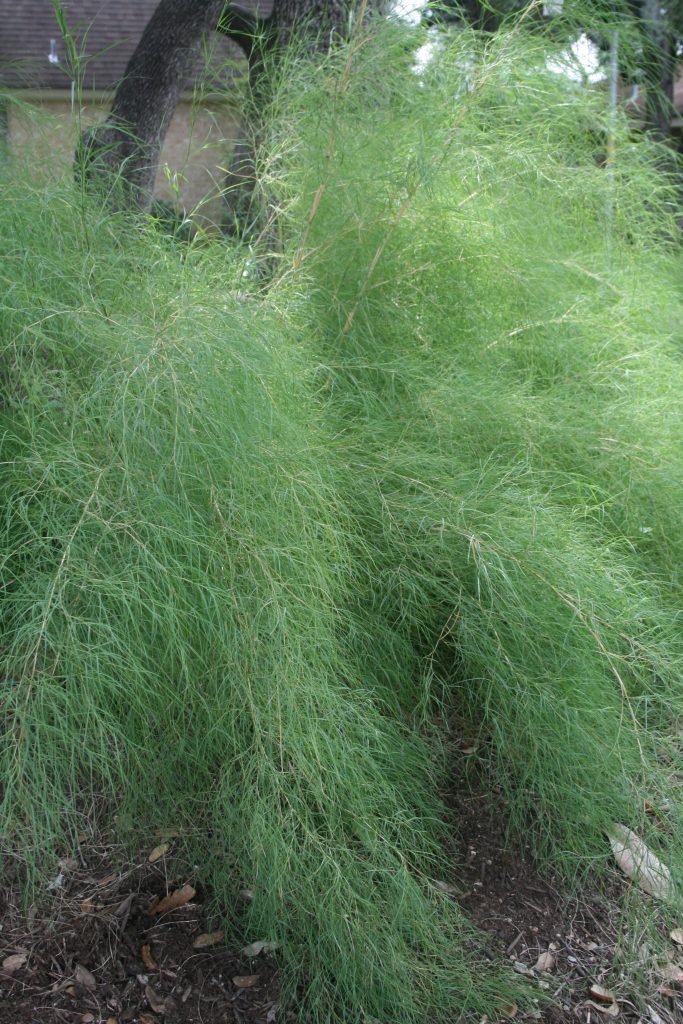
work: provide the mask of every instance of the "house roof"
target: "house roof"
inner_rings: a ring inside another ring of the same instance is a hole
[[[111,89],[121,80],[128,62],[146,25],[157,5],[158,0],[62,0],[62,6],[69,32],[82,56],[79,71],[70,65],[66,42],[59,27],[51,0],[0,0],[0,86],[19,88],[50,89],[68,89],[76,78],[86,89]],[[225,37],[217,37],[214,49],[219,57],[235,57],[239,51]],[[239,0],[242,7],[259,7],[263,10],[271,8],[268,0]]]
[[[75,78],[86,89],[113,89],[122,78],[129,59],[159,0],[60,0],[68,28],[82,57],[79,71],[70,66],[66,42],[59,27],[51,0],[0,0],[0,87],[46,89],[68,89]],[[211,50],[215,70],[225,61],[239,57],[239,51],[229,40],[217,36]],[[683,76],[676,81],[674,103],[677,113],[673,123],[680,127],[683,113]],[[257,10],[264,16],[271,12],[273,0],[238,0],[241,7]]]

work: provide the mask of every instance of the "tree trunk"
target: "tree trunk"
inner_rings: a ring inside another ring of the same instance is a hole
[[[662,5],[662,0],[642,0],[641,11],[643,31],[648,42],[646,53],[647,68],[646,101],[646,126],[656,139],[667,142],[671,139],[671,121],[673,112],[675,56],[675,48],[674,35],[666,9]]]
[[[296,30],[307,33],[313,49],[327,49],[334,39],[348,36],[351,28],[351,13],[358,0],[274,0],[272,15],[260,20],[246,10],[226,5],[226,0],[160,0],[127,67],[124,77],[115,95],[111,112],[104,124],[84,134],[80,142],[76,165],[77,173],[84,176],[87,182],[104,185],[114,206],[149,211],[161,147],[182,90],[199,57],[204,37],[217,30],[230,37],[241,47],[248,61],[253,106],[258,107],[259,90],[264,77],[264,56],[267,51],[286,46]],[[242,144],[237,146],[237,164],[231,172],[234,183],[253,181],[253,159]],[[370,0],[375,8],[382,0]]]
[[[215,30],[226,0],[161,0],[129,62],[123,79],[115,95],[111,111],[104,125],[92,129],[83,136],[76,166],[89,179],[101,182],[109,191],[113,189],[114,203],[147,211],[151,204],[160,151],[180,95],[199,57],[205,36]]]
[[[268,232],[267,201],[259,193],[257,177],[257,153],[260,141],[260,120],[269,100],[268,75],[265,65],[268,54],[277,56],[292,40],[295,34],[306,37],[309,51],[327,51],[334,41],[349,37],[354,3],[350,0],[274,0],[271,14],[267,21],[260,22],[258,40],[248,55],[250,96],[249,112],[242,117],[242,137],[235,145],[225,182],[223,230],[234,237],[261,237]]]
[[[351,23],[354,4],[348,0],[275,0],[273,11],[273,27],[277,37],[278,45],[283,46],[288,43],[295,29],[307,35],[316,49],[327,50],[335,39],[348,38],[352,27]]]

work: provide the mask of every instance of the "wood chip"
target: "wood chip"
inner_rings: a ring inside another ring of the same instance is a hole
[[[12,973],[25,965],[29,955],[25,953],[18,953],[9,956],[2,961],[2,968],[8,973]]]
[[[191,886],[186,884],[173,892],[148,909],[148,914],[152,915],[164,913],[185,905],[196,895],[195,889]]]
[[[193,948],[198,949],[209,947],[221,942],[224,937],[224,932],[220,930],[214,932],[201,934],[197,937],[193,943]]]
[[[141,958],[145,966],[149,970],[159,970],[159,965],[155,960],[151,952],[151,944],[144,944],[141,948]]]
[[[253,987],[259,980],[259,975],[249,975],[247,976],[236,976],[232,978],[232,981],[235,986],[242,989]]]
[[[148,854],[148,863],[154,863],[159,860],[168,852],[170,845],[167,841],[157,846]]]

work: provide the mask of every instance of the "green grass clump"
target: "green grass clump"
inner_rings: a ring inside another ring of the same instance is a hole
[[[616,162],[610,174],[601,164],[609,121],[604,94],[584,91],[546,68],[547,47],[512,31],[483,50],[463,34],[436,52],[418,89],[401,66],[402,41],[381,76],[370,74],[378,59],[372,37],[355,51],[356,75],[341,66],[318,86],[287,78],[282,102],[285,113],[304,89],[318,100],[291,114],[299,143],[281,180],[281,202],[296,226],[292,245],[314,301],[301,314],[315,339],[328,423],[337,440],[342,482],[372,556],[363,550],[364,582],[357,591],[373,622],[390,627],[423,656],[421,672],[385,674],[387,697],[409,714],[424,706],[425,689],[479,732],[490,781],[508,800],[510,827],[571,875],[605,861],[605,834],[615,820],[648,829],[643,802],[674,801],[676,808],[653,840],[679,863],[682,817],[667,750],[681,713],[682,430],[679,412],[683,313],[674,185],[656,171],[659,151],[618,118]],[[370,665],[387,656],[375,637],[364,655]]]
[[[287,317],[276,305],[229,294],[240,268],[225,253],[180,256],[151,231],[136,238],[113,218],[89,221],[87,237],[67,192],[37,195],[5,183],[8,216],[3,227],[2,598],[2,817],[5,842],[36,866],[88,808],[92,793],[137,829],[173,825],[186,832],[189,851],[240,941],[266,940],[280,943],[289,994],[299,985],[299,1006],[319,1020],[355,1020],[360,1006],[369,1016],[419,1020],[425,1005],[483,1008],[508,990],[495,976],[475,984],[476,958],[472,937],[452,902],[430,884],[444,872],[431,748],[412,730],[388,716],[372,679],[349,652],[340,608],[350,605],[352,521],[329,467],[329,444],[311,396],[309,361]],[[239,912],[238,890],[253,891],[253,903]]]
[[[652,147],[620,122],[613,174],[599,165],[607,122],[604,100],[547,71],[541,43],[513,31],[484,48],[467,35],[443,45],[419,79],[407,35],[390,27],[368,33],[318,67],[291,65],[276,87],[261,160],[284,242],[269,289],[249,285],[250,261],[222,244],[181,246],[156,231],[84,206],[67,184],[32,191],[7,175],[2,182],[0,333],[2,404],[0,810],[4,840],[38,874],[93,800],[139,830],[176,825],[235,938],[279,943],[288,994],[306,1020],[408,1024],[500,1009],[512,986],[495,968],[482,969],[477,943],[454,904],[431,883],[445,876],[446,818],[439,796],[448,781],[452,721],[480,735],[479,757],[490,784],[507,802],[510,829],[571,875],[606,865],[611,822],[634,826],[679,872],[683,806],[670,774],[683,701],[680,570],[683,536],[679,249],[673,240],[674,197]],[[646,830],[643,804],[663,805],[670,807]],[[255,894],[243,907],[235,896],[243,887]]]

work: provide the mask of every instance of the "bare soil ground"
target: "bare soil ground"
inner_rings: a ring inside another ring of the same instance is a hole
[[[539,992],[538,1011],[519,1015],[519,1020],[534,1019],[550,1024],[567,1024],[579,1021],[588,1024],[608,1024],[611,1018],[632,1024],[671,1024],[683,1022],[683,984],[652,969],[652,951],[643,951],[643,969],[624,968],[623,947],[633,945],[630,925],[622,910],[628,882],[615,878],[600,892],[567,893],[566,887],[538,872],[527,851],[511,848],[504,839],[504,814],[491,815],[491,795],[461,787],[449,800],[462,827],[456,848],[459,891],[458,900],[466,914],[488,937],[492,951],[507,958],[515,969]]]
[[[190,896],[193,879],[173,860],[172,848],[150,864],[146,849],[135,863],[126,862],[113,843],[88,841],[60,865],[60,874],[44,906],[21,909],[16,865],[6,864],[0,894],[0,1024],[279,1024],[295,1015],[280,1005],[277,964],[268,952],[249,957],[225,946],[206,917],[202,892]],[[505,957],[539,994],[538,1010],[528,1012],[509,1007],[510,1016],[524,1022],[606,1024],[615,1017],[627,1024],[673,1024],[683,1021],[683,986],[675,981],[641,977],[637,983],[613,966],[620,933],[617,894],[572,899],[539,874],[523,851],[506,849],[499,816],[491,816],[489,796],[463,789],[449,798],[462,828],[453,849],[457,859],[457,890],[452,891],[469,917],[487,934],[492,955]],[[609,994],[604,1000],[594,998],[590,990],[598,984]],[[159,902],[179,891],[174,908]]]

